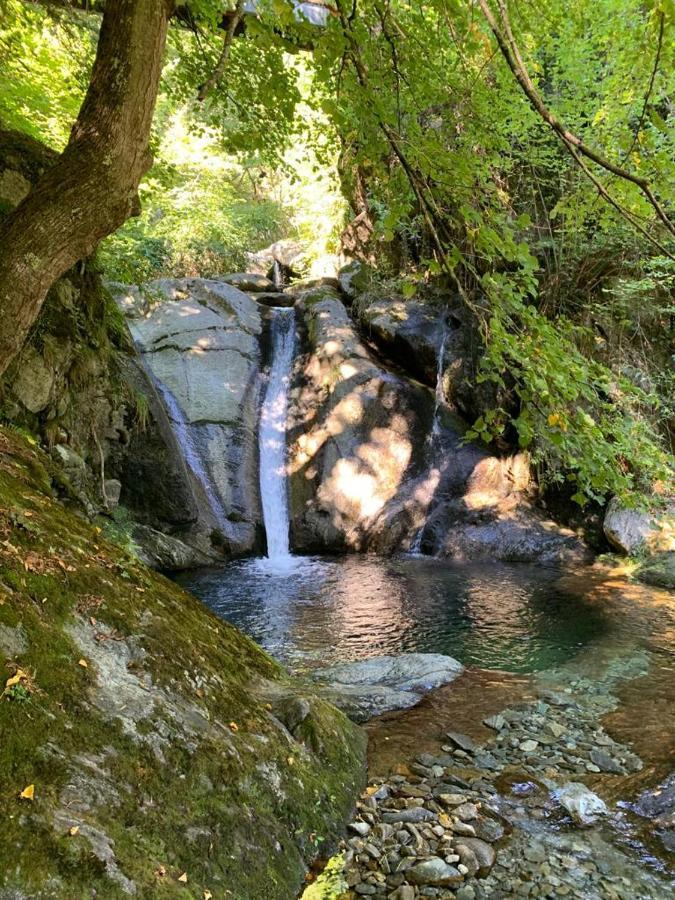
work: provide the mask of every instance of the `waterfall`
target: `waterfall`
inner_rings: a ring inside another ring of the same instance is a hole
[[[443,385],[444,363],[447,334],[447,330],[443,322],[443,328],[441,334],[441,339],[438,351],[436,383],[435,390],[435,402],[432,428],[431,433],[432,439],[436,437],[440,434],[440,423],[439,414],[441,405],[445,402],[445,394]]]
[[[286,425],[290,376],[294,353],[295,311],[291,308],[273,308],[271,323],[271,337],[272,359],[267,386],[262,404],[259,431],[260,477],[260,487],[264,524],[267,537],[268,560],[281,561],[290,559],[289,534],[289,511],[286,470]]]
[[[147,372],[160,396],[170,422],[184,461],[187,467],[202,489],[214,519],[218,526],[227,534],[229,524],[224,512],[221,500],[218,496],[213,484],[212,478],[203,462],[203,455],[196,443],[186,416],[173,394],[164,383],[159,380],[150,369],[146,367]]]
[[[448,333],[444,317],[442,316],[440,321],[441,325],[441,337],[438,349],[435,392],[435,403],[431,430],[427,436],[426,443],[427,447],[431,447],[440,435],[440,409],[445,400],[445,393],[443,385],[444,365],[446,342]],[[409,552],[413,555],[422,555],[422,544],[426,523],[426,521],[417,531],[410,545]]]

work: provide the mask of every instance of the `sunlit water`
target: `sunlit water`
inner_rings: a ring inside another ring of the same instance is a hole
[[[254,560],[234,563],[220,570],[184,576],[182,582],[216,613],[245,631],[279,660],[296,667],[355,660],[386,653],[429,652],[449,654],[466,664],[518,673],[531,672],[566,661],[585,646],[601,637],[612,625],[607,616],[595,604],[587,604],[582,596],[560,588],[556,572],[529,567],[496,565],[456,566],[427,558],[405,557],[393,559],[354,557],[324,559],[295,557],[296,567],[274,571]]]

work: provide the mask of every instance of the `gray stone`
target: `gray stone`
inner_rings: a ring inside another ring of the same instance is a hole
[[[148,300],[145,314],[129,319],[130,330],[171,422],[183,456],[188,463],[186,476],[194,496],[198,520],[194,528],[207,536],[216,530],[223,550],[240,553],[254,549],[261,517],[257,465],[257,387],[261,364],[260,338],[263,325],[260,306],[237,287],[212,279],[159,279],[144,286],[142,293]],[[128,291],[117,290],[115,296],[123,309],[127,303]],[[199,545],[207,553],[209,548],[208,536]]]
[[[245,292],[271,292],[275,290],[273,282],[263,275],[252,273],[245,273],[239,272],[219,276],[213,280],[229,284]]]
[[[413,807],[408,809],[394,810],[385,810],[382,815],[384,823],[397,823],[401,822],[406,823],[436,822],[438,818],[437,814],[422,807]]]
[[[115,510],[119,505],[122,488],[121,482],[117,479],[105,479],[103,486],[104,498],[108,510]]]
[[[474,855],[479,865],[481,871],[485,872],[492,868],[495,862],[495,852],[491,845],[477,838],[463,837],[457,845],[457,852],[461,846],[467,847]]]
[[[474,753],[480,748],[473,739],[466,735],[455,732],[447,732],[446,737],[457,747],[469,753]]]
[[[363,837],[367,836],[371,831],[371,827],[368,823],[361,821],[355,821],[348,825],[349,830],[353,831],[357,834]]]
[[[16,376],[12,384],[13,393],[28,411],[32,413],[38,413],[46,408],[50,400],[55,377],[54,369],[46,363],[44,359],[35,348],[29,345],[22,352]]]
[[[554,796],[572,817],[577,824],[584,826],[593,825],[600,816],[606,815],[608,811],[606,805],[602,799],[588,789],[585,785],[575,782],[571,782],[554,792]]]
[[[413,887],[409,885],[401,885],[389,895],[389,900],[414,900],[415,896],[415,891]]]
[[[671,506],[664,514],[655,514],[622,506],[617,499],[613,498],[608,505],[603,522],[604,533],[611,544],[626,555],[646,547],[653,549],[673,550],[671,543],[672,539],[668,537],[669,530],[667,526],[668,521],[672,521],[675,514],[675,507]]]
[[[618,774],[625,774],[625,770],[623,766],[608,753],[602,750],[594,749],[589,754],[591,760],[598,768],[602,772]]]
[[[342,709],[354,720],[360,722],[391,709],[407,708],[416,704],[427,691],[452,681],[463,671],[462,665],[452,658],[438,654],[410,654],[381,656],[360,661],[317,670],[312,676],[319,685],[319,692]]]
[[[436,857],[422,862],[415,865],[406,871],[406,877],[409,882],[418,885],[450,885],[462,883],[462,874],[453,866],[446,863],[443,859]]]
[[[28,640],[24,628],[20,624],[14,627],[0,624],[0,652],[6,659],[11,660],[23,654],[28,648]]]
[[[134,525],[132,535],[138,557],[147,565],[158,570],[168,572],[177,572],[204,566],[212,565],[217,561],[217,557],[209,555],[175,537],[171,536],[145,525]]]
[[[506,727],[507,723],[505,718],[501,714],[497,714],[484,719],[484,724],[488,727],[496,731],[501,731]]]

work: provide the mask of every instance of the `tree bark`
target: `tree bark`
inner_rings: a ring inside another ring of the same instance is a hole
[[[89,87],[65,150],[23,201],[0,225],[0,376],[19,351],[53,282],[78,261],[91,253],[102,238],[116,230],[136,208],[139,182],[152,161],[148,145],[161,72],[169,18],[174,0],[107,0]]]

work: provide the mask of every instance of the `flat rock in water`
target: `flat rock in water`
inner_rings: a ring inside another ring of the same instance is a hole
[[[390,710],[408,708],[416,704],[427,691],[451,682],[463,672],[463,665],[449,656],[438,654],[409,653],[374,657],[360,662],[343,664],[316,671],[312,676],[321,686],[318,691],[355,721],[360,722]]]

